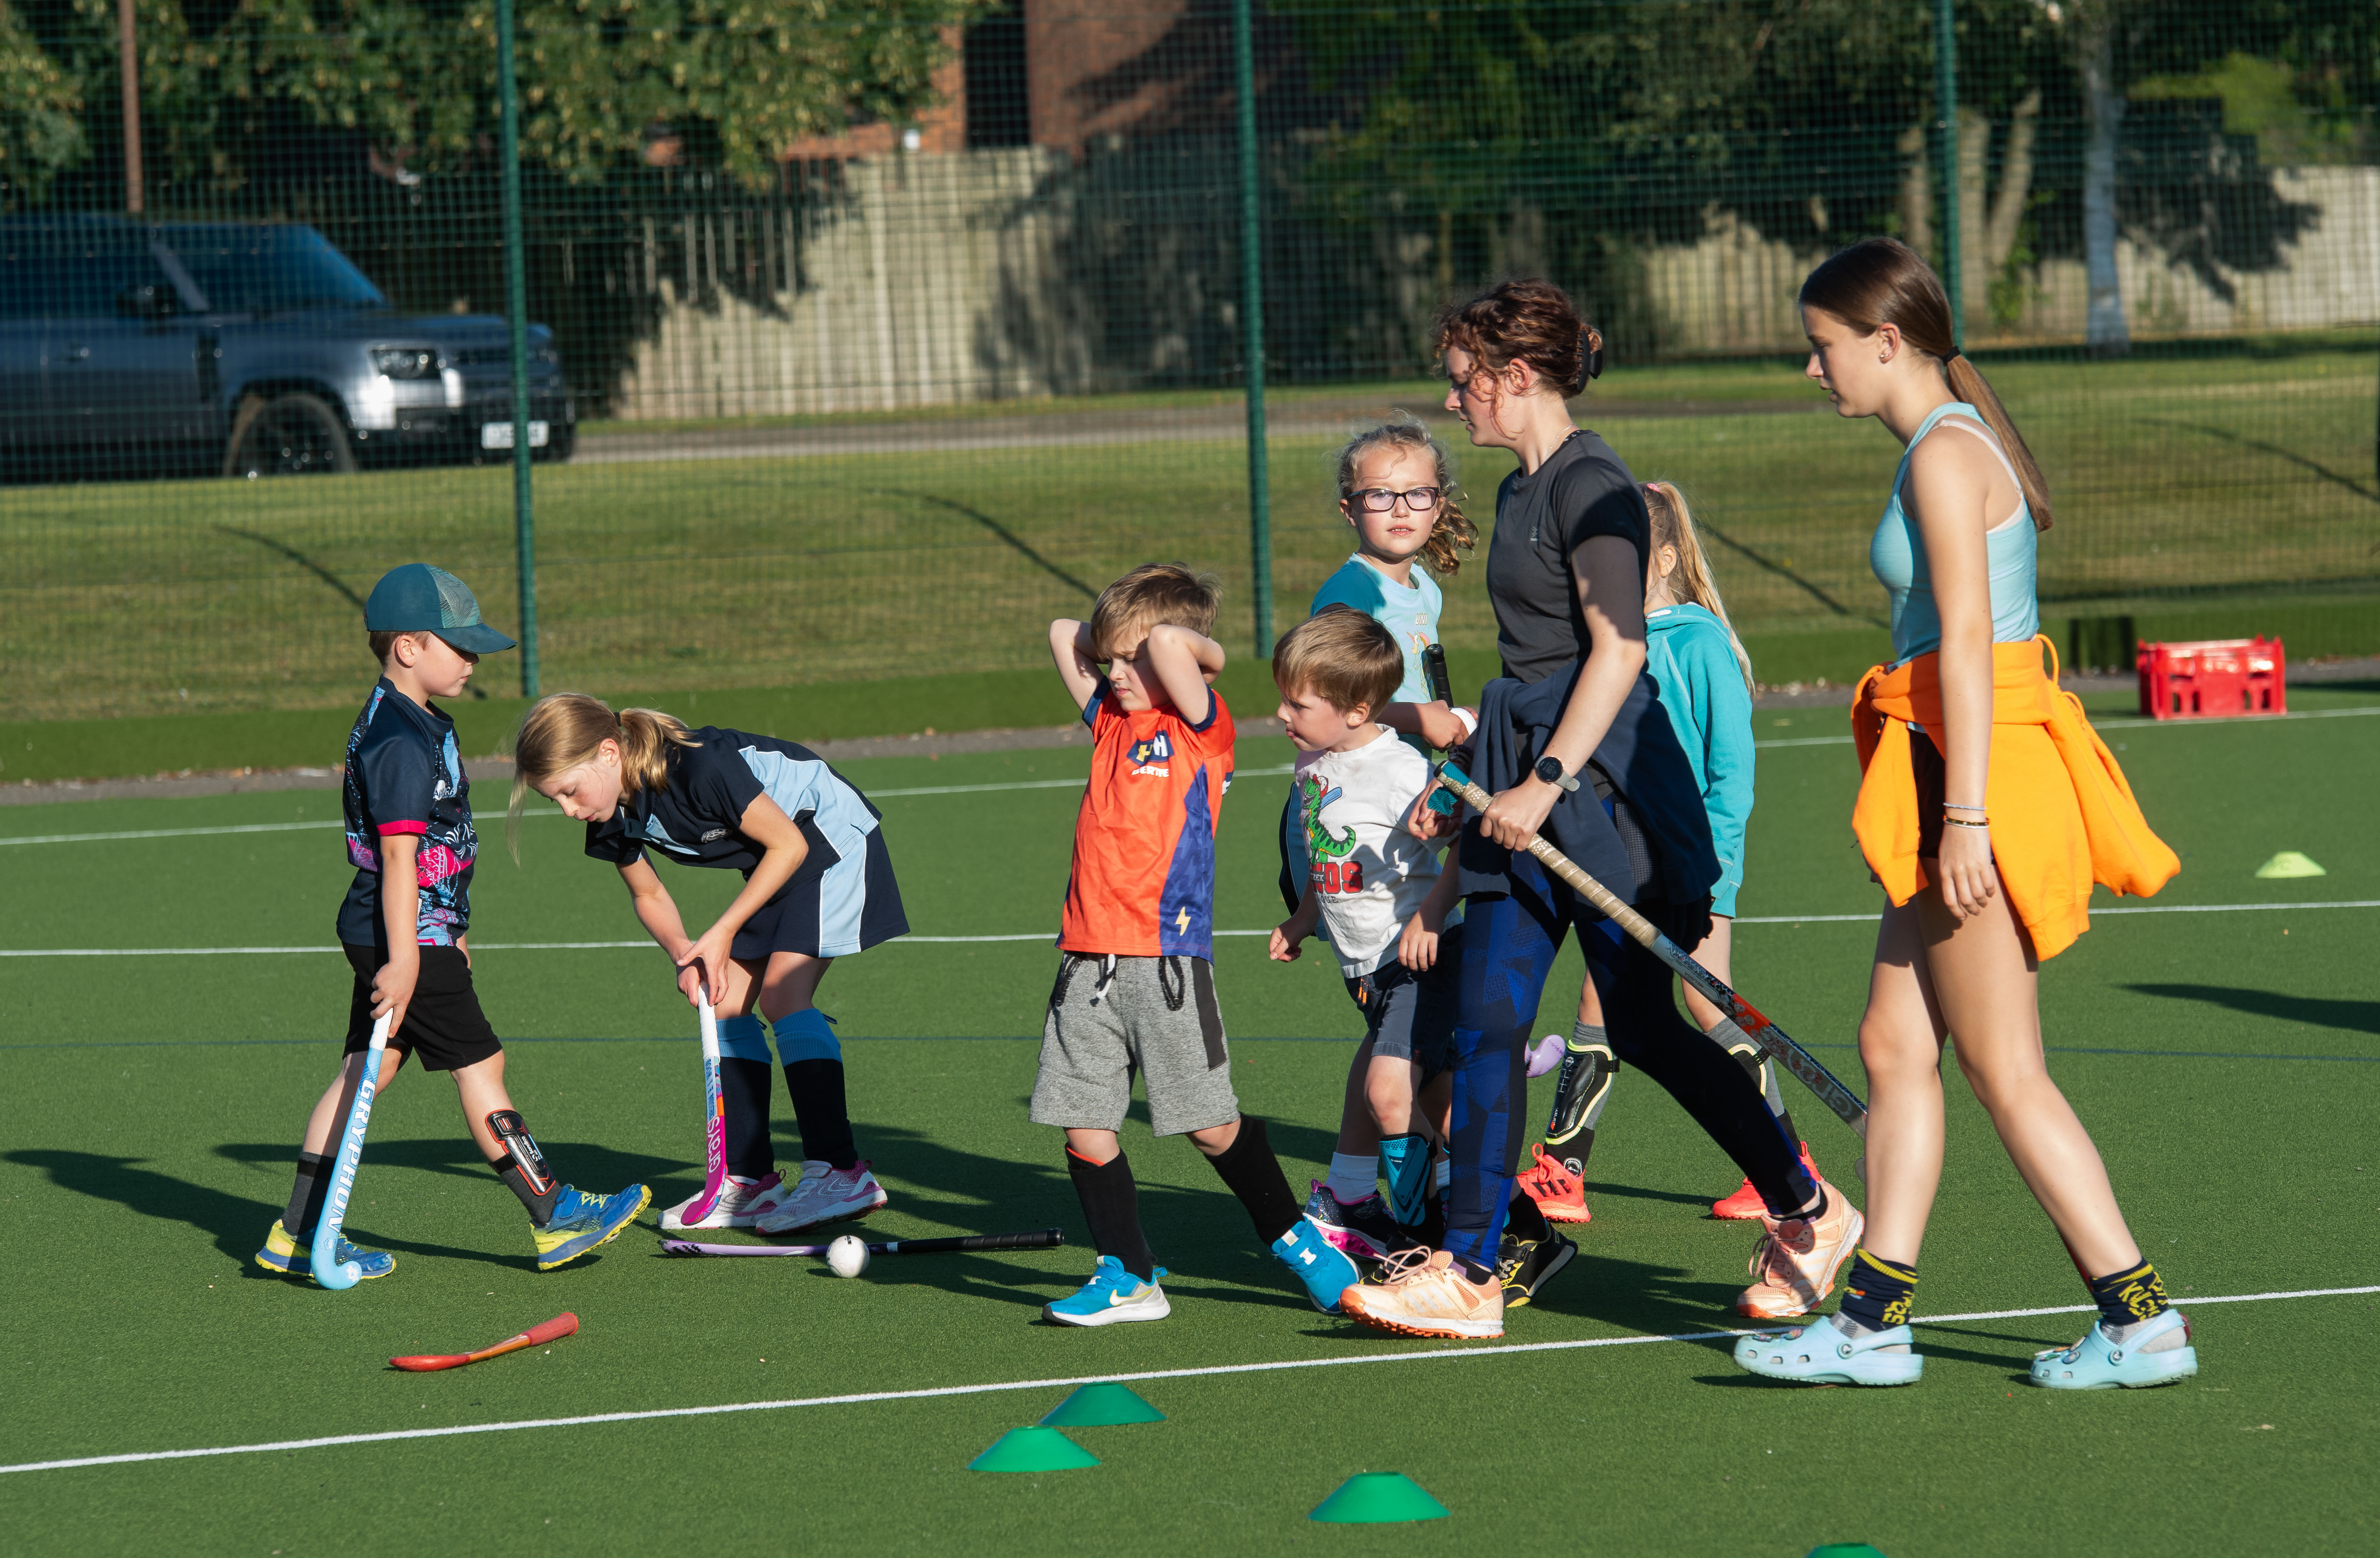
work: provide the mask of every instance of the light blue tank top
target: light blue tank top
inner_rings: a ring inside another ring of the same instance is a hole
[[[1891,637],[1897,664],[1939,649],[1941,628],[1921,533],[1900,497],[1916,447],[1945,417],[1961,416],[1984,430],[1987,443],[2015,481],[2015,472],[1976,406],[1954,402],[1937,408],[1925,418],[1908,445],[1871,544],[1870,566],[1889,597]],[[2036,529],[2019,482],[2019,503],[2015,515],[1986,533],[1989,586],[1995,643],[2028,643],[2038,633]]]

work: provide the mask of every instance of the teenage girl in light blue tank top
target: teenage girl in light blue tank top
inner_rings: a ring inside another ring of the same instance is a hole
[[[1814,1383],[1907,1386],[1922,1379],[1925,1360],[1908,1319],[1917,1290],[1917,1262],[1942,1181],[1947,1126],[1941,1075],[1945,1046],[1955,1034],[1958,1064],[2086,1283],[2098,1318],[2080,1342],[2035,1355],[2027,1378],[2053,1390],[2156,1385],[2189,1377],[2199,1366],[2188,1326],[2125,1222],[2101,1156],[2046,1065],[2036,952],[2001,876],[1993,808],[2034,821],[2079,806],[2071,775],[2021,777],[1994,789],[1992,755],[2026,723],[2015,673],[2028,653],[1998,655],[1962,631],[1945,653],[1939,577],[1953,624],[1980,626],[1987,605],[1992,644],[2026,647],[2036,634],[2035,525],[2051,521],[2045,484],[1987,380],[1960,351],[1949,298],[1923,258],[1896,239],[1869,238],[1824,260],[1804,282],[1798,299],[1812,353],[1806,368],[1843,417],[1874,418],[1907,446],[1870,550],[1873,569],[1889,595],[1895,667],[1864,683],[1855,719],[1885,739],[1877,683],[1891,682],[1912,695],[1924,682],[1939,730],[1904,732],[1898,765],[1880,743],[1863,755],[1863,801],[1873,788],[1882,827],[1913,822],[1916,889],[1883,910],[1859,1042],[1869,1091],[1867,1199],[1841,1306],[1774,1341],[1755,1336],[1737,1344],[1736,1361],[1764,1377]],[[1961,567],[1929,569],[1925,535],[1910,505],[1934,502],[1933,539],[1959,553]],[[1981,441],[2018,490],[2010,511],[1997,511],[1998,475],[1957,441]],[[1906,491],[1919,448],[1935,437],[1923,494]],[[1998,724],[2001,659],[2011,673],[2010,721]],[[1985,540],[1983,577],[1969,571],[1976,533]],[[1818,1270],[1811,1285],[1825,1294],[1834,1273]]]
[[[1919,427],[1901,460],[1870,549],[1870,566],[1888,595],[1894,661],[1899,664],[1940,648],[1941,626],[1918,523],[1903,504],[1901,494],[1918,445],[1949,417],[1951,429],[1980,437],[1998,460],[2018,489],[2017,509],[1985,533],[1994,643],[2025,643],[2038,634],[2036,526],[2013,466],[1977,407],[1961,401],[1937,406]]]

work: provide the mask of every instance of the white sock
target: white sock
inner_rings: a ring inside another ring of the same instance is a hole
[[[1439,1158],[1433,1166],[1433,1186],[1442,1193],[1448,1190],[1451,1182],[1451,1158]]]
[[[1351,1154],[1334,1151],[1327,1184],[1336,1201],[1342,1205],[1351,1204],[1377,1193],[1378,1154]]]

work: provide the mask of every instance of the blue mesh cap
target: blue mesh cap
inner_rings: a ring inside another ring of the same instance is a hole
[[[431,632],[458,650],[482,655],[516,647],[516,641],[483,624],[475,595],[458,577],[426,563],[411,563],[391,570],[374,586],[365,605],[365,626],[370,632]]]

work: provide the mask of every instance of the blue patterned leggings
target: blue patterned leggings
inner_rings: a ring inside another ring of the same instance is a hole
[[[1665,1089],[1742,1169],[1775,1215],[1803,1210],[1815,1199],[1815,1186],[1800,1164],[1798,1149],[1765,1103],[1760,1086],[1731,1056],[1691,1026],[1677,1011],[1669,968],[1633,940],[1602,934],[1603,918],[1527,854],[1514,853],[1511,869],[1512,895],[1472,899],[1465,903],[1457,1021],[1453,1031],[1452,1159],[1444,1247],[1460,1259],[1492,1269],[1496,1262],[1513,1175],[1527,1126],[1525,1046],[1545,984],[1564,936],[1576,927],[1601,1002],[1614,1054]]]

